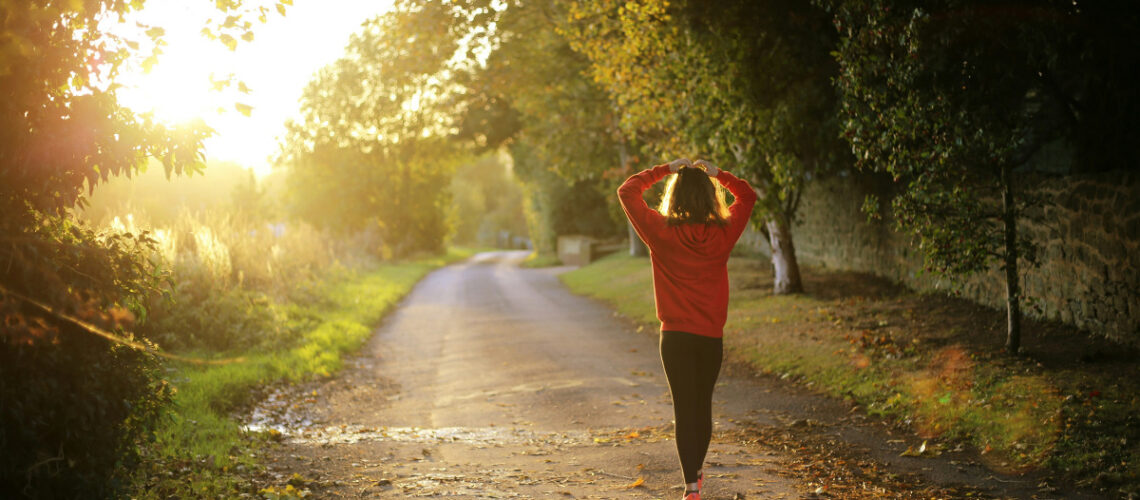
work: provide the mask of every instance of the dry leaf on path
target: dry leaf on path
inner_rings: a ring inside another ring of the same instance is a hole
[[[922,456],[926,450],[927,446],[927,441],[924,440],[922,444],[916,449],[912,446],[908,448],[899,455],[904,456],[915,457]]]

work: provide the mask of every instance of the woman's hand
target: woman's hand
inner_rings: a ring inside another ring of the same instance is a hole
[[[671,173],[677,173],[682,166],[691,167],[694,165],[689,159],[685,158],[679,158],[668,163]]]
[[[716,177],[719,173],[719,169],[714,165],[704,160],[698,160],[692,165],[694,166],[704,168],[707,174],[711,177]]]

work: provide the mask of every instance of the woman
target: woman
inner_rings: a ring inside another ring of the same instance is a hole
[[[638,173],[626,180],[617,190],[623,209],[638,234],[650,249],[657,316],[661,322],[660,353],[674,405],[676,444],[686,485],[684,500],[699,500],[703,477],[701,470],[711,437],[712,425],[712,395],[721,364],[723,328],[727,318],[728,290],[727,261],[731,250],[746,226],[756,201],[756,194],[747,183],[703,160],[693,163],[683,158]],[[669,174],[673,174],[666,187],[659,212],[650,208],[643,199],[643,192]],[[726,208],[721,185],[736,197],[732,206]]]

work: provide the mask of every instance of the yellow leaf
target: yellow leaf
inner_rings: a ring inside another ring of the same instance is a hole
[[[916,449],[915,447],[911,446],[901,453],[900,452],[900,456],[904,456],[915,457],[921,456],[925,453],[927,446],[927,441],[924,440],[922,444]]]
[[[229,50],[236,50],[237,44],[236,39],[232,36],[228,34],[221,34],[218,38],[226,45]]]
[[[645,481],[643,477],[638,477],[634,482],[629,484],[625,486],[626,489],[630,489],[640,487],[644,485]]]
[[[253,108],[249,105],[241,103],[235,103],[235,109],[247,117],[250,116]]]

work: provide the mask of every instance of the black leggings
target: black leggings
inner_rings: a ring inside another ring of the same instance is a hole
[[[676,444],[686,484],[696,482],[711,440],[712,426],[712,395],[722,362],[722,339],[707,337],[679,331],[665,331],[661,334],[660,353],[674,405]]]

